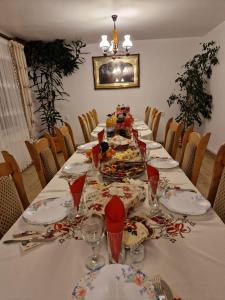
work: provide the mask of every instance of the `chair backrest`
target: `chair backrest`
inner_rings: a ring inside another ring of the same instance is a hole
[[[96,109],[92,109],[92,112],[95,120],[96,126],[97,126],[99,122],[98,117],[98,115]]]
[[[88,118],[87,113],[83,114],[82,115],[86,123],[87,129],[89,134],[92,132],[89,122]]]
[[[83,133],[84,139],[86,143],[90,142],[91,140],[90,132],[89,132],[87,123],[84,117],[82,116],[78,116],[78,117],[81,127]]]
[[[64,126],[60,127],[62,128],[54,127],[54,131],[61,149],[63,153],[64,157],[65,161],[66,160],[76,151],[76,147],[72,130],[71,126],[66,122],[64,122]]]
[[[195,132],[191,132],[189,136],[188,141],[185,148],[183,159],[181,163],[181,167],[186,174],[192,182],[195,186],[196,185],[200,170],[204,156],[208,143],[211,133],[206,133],[206,134],[202,136],[199,133]]]
[[[193,126],[189,126],[191,127],[186,128],[183,135],[182,141],[182,145],[180,159],[180,165],[182,164],[183,158],[187,143],[188,143],[189,135],[190,137],[191,132],[193,132]]]
[[[87,117],[89,125],[91,132],[93,131],[96,126],[95,127],[95,122],[92,116],[91,112],[89,112],[85,115],[87,115]]]
[[[150,110],[151,109],[148,105],[145,110],[144,119],[144,121],[147,125],[148,123],[149,118]]]
[[[25,142],[33,162],[38,175],[39,179],[41,183],[42,187],[45,187],[47,183],[51,180],[60,168],[57,158],[55,146],[51,138],[46,132],[45,137],[41,138],[35,142],[33,143],[26,141]]]
[[[170,118],[166,126],[166,130],[165,137],[164,146],[167,151],[172,157],[173,159],[177,159],[176,158],[177,151],[183,128],[183,124],[182,123],[178,123],[172,119],[172,121]]]
[[[152,132],[153,140],[156,141],[158,129],[161,116],[161,112],[158,111],[155,115],[154,118],[152,128]]]
[[[216,198],[219,185],[222,178],[222,175],[224,171],[225,163],[225,144],[223,144],[218,151],[215,159],[212,176],[211,182],[209,190],[208,197],[207,197],[211,204],[213,206],[215,199]],[[224,204],[225,202],[225,196],[224,199]],[[222,187],[221,185],[220,189]],[[225,194],[225,189],[224,192]]]
[[[0,168],[0,176],[6,176],[11,175],[12,179],[14,183],[20,199],[22,205],[25,210],[29,205],[30,204],[26,193],[23,181],[23,178],[19,167],[14,157],[6,151],[1,151],[2,155],[5,161],[5,167],[2,167],[2,171]]]
[[[27,198],[26,193],[24,188],[22,176],[19,168],[13,156],[11,156],[7,151],[2,151],[2,154],[6,162],[0,164],[0,239],[4,235],[20,216],[22,213],[22,206],[25,210],[29,206],[29,202]]]
[[[147,123],[149,128],[151,129],[153,128],[153,124],[154,118],[156,114],[158,111],[158,109],[154,107],[150,108],[149,114],[148,123]]]
[[[97,127],[98,123],[96,120],[95,115],[92,109],[89,113],[91,114],[92,118],[92,119],[94,122],[94,126]]]

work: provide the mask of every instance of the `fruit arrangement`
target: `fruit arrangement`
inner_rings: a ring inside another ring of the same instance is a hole
[[[100,147],[99,160],[106,160],[112,158],[115,154],[115,150],[114,150],[110,147],[109,146],[107,142],[102,142],[101,144],[100,142]],[[92,150],[88,150],[86,153],[86,155],[91,161],[92,159]]]

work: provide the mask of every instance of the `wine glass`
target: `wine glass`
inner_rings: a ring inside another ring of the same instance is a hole
[[[83,239],[87,242],[87,244],[91,246],[92,250],[92,255],[86,259],[86,267],[91,270],[96,270],[104,266],[105,264],[105,260],[103,256],[98,254],[97,251],[97,246],[99,245],[102,238],[104,234],[104,225],[102,217],[98,215],[94,215],[89,216],[86,220],[84,220],[81,227],[81,231]]]
[[[164,187],[160,184],[159,177],[157,176],[152,176],[149,178],[148,189],[148,194],[150,209],[150,213],[151,215],[155,215],[161,212],[161,210],[158,202],[159,198],[163,195],[164,191]]]

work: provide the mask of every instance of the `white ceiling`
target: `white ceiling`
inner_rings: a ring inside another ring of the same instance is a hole
[[[74,39],[80,38],[87,42],[96,42],[102,33],[111,34],[112,26],[111,14],[118,14],[117,30],[123,34],[130,33],[133,40],[163,38],[201,36],[205,34],[220,23],[225,20],[225,0],[0,0],[0,31],[6,34],[28,40],[42,39],[43,40],[49,40],[57,38]]]

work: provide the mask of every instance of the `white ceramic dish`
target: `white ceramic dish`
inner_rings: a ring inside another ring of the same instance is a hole
[[[62,169],[62,173],[65,173],[69,175],[77,175],[85,173],[90,169],[90,164],[86,163],[69,163],[71,164],[66,164]]]
[[[93,149],[91,148],[98,144],[98,141],[93,141],[79,146],[76,148],[81,151],[87,151]]]
[[[150,164],[154,167],[160,169],[170,169],[175,168],[179,166],[179,162],[176,161],[171,158],[166,159],[164,158],[153,158],[152,160],[151,158]]]
[[[162,146],[160,143],[156,142],[143,139],[139,139],[142,141],[145,143],[146,143],[146,145],[147,149],[148,149],[152,150],[161,148]]]
[[[106,127],[106,123],[104,122],[100,123],[96,126],[101,127]]]
[[[74,300],[107,300],[114,300],[118,299],[125,300],[156,300],[157,298],[155,292],[154,287],[150,279],[145,274],[140,271],[135,271],[129,266],[117,264],[110,264],[112,265],[107,265],[100,270],[95,272],[91,272],[82,278],[78,284],[74,287],[72,295]]]
[[[149,129],[148,126],[143,124],[144,125],[140,125],[136,126],[136,130],[148,130]]]
[[[24,212],[22,216],[23,216],[24,220],[30,224],[42,225],[46,225],[54,223],[59,221],[65,218],[68,214],[71,201],[71,198],[68,198],[63,197],[59,198],[50,198],[36,202],[28,207]]]
[[[170,190],[168,191],[167,191],[163,197],[161,197],[159,201],[167,208],[172,211],[178,213],[188,215],[201,215],[206,213],[211,206],[209,201],[205,199],[202,195],[192,192],[188,191]]]

